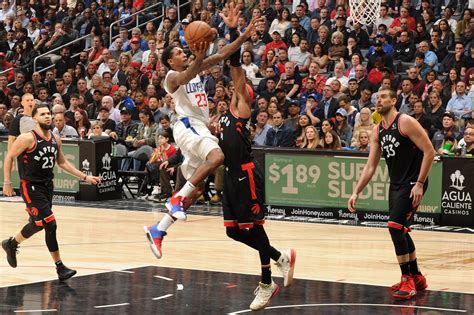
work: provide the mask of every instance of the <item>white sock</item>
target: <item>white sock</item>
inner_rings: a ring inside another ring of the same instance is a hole
[[[165,214],[161,221],[159,223],[156,230],[166,232],[167,230],[175,221],[169,214]]]
[[[180,196],[184,198],[189,196],[195,189],[195,186],[191,183],[188,180],[185,184],[179,191],[176,195],[176,196]]]

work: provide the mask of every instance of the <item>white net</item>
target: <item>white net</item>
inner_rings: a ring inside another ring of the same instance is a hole
[[[350,8],[350,13],[351,17],[354,22],[358,22],[363,25],[372,25],[379,16],[380,10],[381,0],[349,0]]]

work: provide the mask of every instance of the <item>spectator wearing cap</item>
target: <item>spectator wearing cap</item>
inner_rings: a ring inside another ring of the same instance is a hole
[[[376,48],[380,47],[388,56],[392,56],[394,53],[393,47],[388,43],[386,41],[386,35],[385,35],[381,33],[377,33],[376,38],[376,40],[373,46],[370,46],[368,51],[365,57],[369,59],[371,55],[378,53],[380,54],[380,50]]]
[[[140,63],[142,62],[143,56],[143,52],[140,48],[140,38],[138,37],[133,37],[130,41],[130,51],[129,51],[132,56],[132,61],[134,61]]]
[[[348,37],[352,37],[355,38],[359,48],[363,49],[367,49],[370,45],[370,39],[368,34],[366,30],[363,29],[361,24],[357,22],[356,21],[353,25],[353,30],[349,33]]]
[[[343,42],[346,46],[348,37],[349,37],[350,29],[346,27],[346,17],[341,15],[337,15],[339,16],[336,16],[334,24],[331,29],[331,33],[333,34],[335,32],[341,32],[343,36]]]
[[[453,113],[458,120],[465,114],[474,110],[473,103],[471,97],[466,94],[466,84],[463,80],[456,83],[456,89],[455,87],[456,92],[449,101],[447,105],[446,110]]]
[[[5,72],[2,74],[6,75],[8,82],[12,82],[14,78],[14,74],[13,67],[12,63],[6,61],[6,57],[5,53],[1,52],[0,53],[0,72]]]
[[[298,16],[295,14],[293,14],[290,19],[291,27],[286,30],[285,33],[284,40],[287,45],[291,45],[291,39],[293,34],[296,33],[301,36],[299,37],[302,38],[306,38],[307,36],[307,31],[300,25]]]
[[[116,122],[113,120],[109,118],[109,111],[108,107],[104,106],[101,106],[99,110],[99,119],[102,123],[104,132],[108,135],[113,131],[115,131],[116,126]]]
[[[28,24],[27,31],[28,36],[31,40],[34,43],[40,35],[40,30],[38,27],[38,21],[36,17],[32,17],[30,20],[30,23]]]
[[[442,129],[435,133],[432,139],[432,143],[435,149],[438,153],[442,154],[443,146],[444,141],[446,137],[451,137],[455,139],[458,139],[460,135],[455,129],[455,117],[453,113],[449,112],[445,112],[442,116]]]
[[[306,115],[310,120],[312,125],[320,125],[320,124],[322,120],[320,119],[323,115],[322,111],[324,110],[320,107],[318,105],[321,100],[321,95],[315,94],[310,94],[307,98],[304,106],[305,107],[301,106],[300,114],[302,115]]]
[[[271,35],[272,37],[272,41],[267,44],[266,44],[264,52],[262,58],[264,60],[266,60],[268,51],[271,49],[275,50],[276,52],[279,48],[283,48],[288,49],[288,48],[287,44],[283,41],[282,42],[282,37],[280,33],[278,31],[274,31]]]
[[[293,132],[294,134],[298,129],[298,123],[300,115],[300,105],[298,101],[294,100],[295,101],[291,101],[288,107],[287,112],[287,117],[285,120],[285,125],[289,127]]]
[[[345,147],[349,147],[351,143],[352,135],[352,127],[348,122],[348,114],[346,110],[345,109],[341,107],[337,109],[335,117],[335,126],[334,128],[337,133],[338,134],[341,141],[342,146]]]
[[[129,136],[133,137],[136,133],[138,126],[138,122],[132,120],[131,111],[124,107],[120,110],[120,114],[121,120],[116,126],[115,131],[110,132],[109,136],[117,142],[116,151],[117,156],[126,156],[128,152],[132,150],[132,146],[131,142],[127,142],[126,140]]]
[[[267,133],[265,141],[265,146],[280,147],[295,147],[295,137],[293,133],[292,129],[285,125],[283,118],[283,114],[281,111],[277,111],[277,112],[273,114],[273,126]]]
[[[53,133],[61,137],[59,138],[65,138],[78,137],[78,135],[77,131],[74,127],[67,124],[66,123],[66,119],[64,113],[58,113],[54,115],[53,120],[54,126]]]
[[[388,68],[393,69],[393,60],[391,56],[391,55],[384,51],[382,42],[379,38],[371,48],[374,47],[374,49],[371,54],[371,51],[369,47],[369,51],[366,56],[368,57],[367,67],[367,71],[370,72],[370,71],[374,66],[375,68],[375,61],[378,57],[382,57],[384,66]]]

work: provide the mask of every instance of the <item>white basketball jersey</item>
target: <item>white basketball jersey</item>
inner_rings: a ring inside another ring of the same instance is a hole
[[[167,74],[164,81],[164,89],[173,96],[176,108],[176,113],[178,114],[178,118],[187,117],[201,121],[207,125],[209,122],[209,112],[207,96],[203,84],[200,79],[200,76],[198,75],[185,85],[181,85],[174,93],[170,93],[167,82],[169,74],[177,71],[171,70]]]

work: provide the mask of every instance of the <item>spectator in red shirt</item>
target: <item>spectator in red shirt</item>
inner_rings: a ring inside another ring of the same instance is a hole
[[[392,36],[395,36],[398,32],[402,30],[402,26],[401,22],[402,18],[407,20],[407,27],[410,32],[414,31],[416,26],[416,22],[414,18],[410,16],[409,15],[409,9],[405,7],[401,7],[400,10],[400,16],[394,19],[388,30],[388,34]]]
[[[283,48],[288,49],[287,45],[281,39],[281,35],[278,31],[274,31],[272,35],[272,37],[273,41],[272,41],[266,45],[263,55],[262,59],[265,60],[268,52],[268,50],[273,49],[276,51],[280,48]]]
[[[1,52],[0,53],[0,72],[10,69],[8,72],[4,73],[6,75],[8,82],[12,82],[14,79],[14,75],[13,66],[11,62],[6,61],[5,57],[6,57],[5,53]]]

